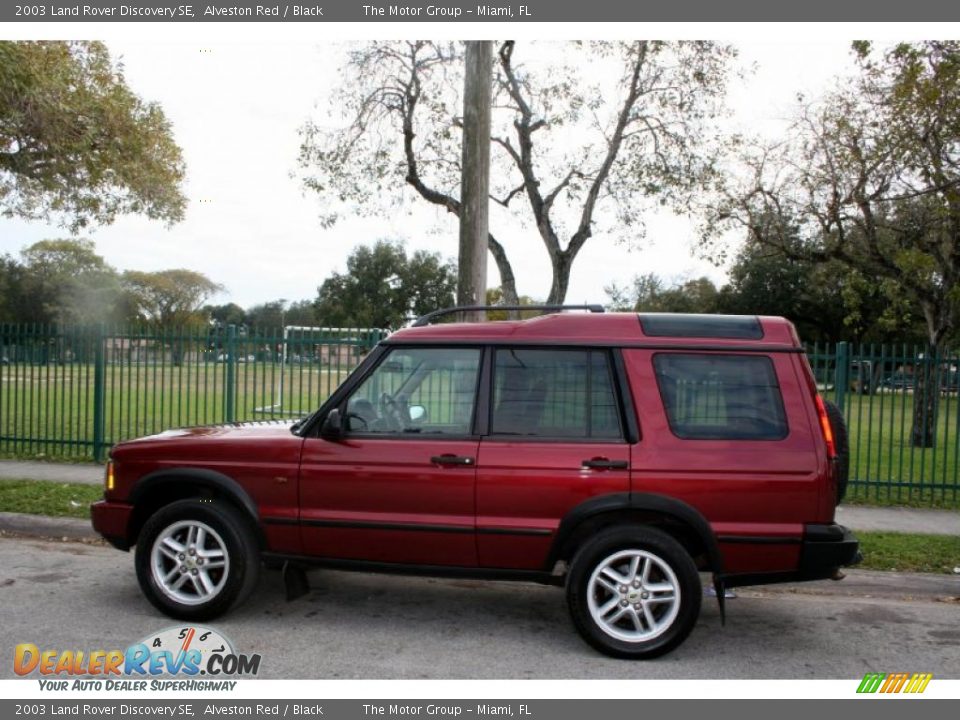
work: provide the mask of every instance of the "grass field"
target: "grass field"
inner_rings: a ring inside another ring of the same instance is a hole
[[[913,447],[910,440],[913,398],[911,393],[895,392],[864,396],[851,394],[846,397],[845,413],[849,433],[851,457],[850,477],[854,482],[849,495],[851,501],[868,503],[932,505],[946,507],[960,507],[960,404],[956,395],[943,395],[940,400],[935,447],[924,449]]]
[[[9,512],[82,518],[90,518],[90,504],[102,498],[103,488],[99,485],[47,482],[28,480],[1,480],[0,485],[0,512]]]
[[[304,415],[316,409],[347,376],[350,370],[307,365],[287,365],[282,374],[277,363],[237,363],[234,370],[235,389],[232,418],[227,416],[227,369],[223,363],[193,363],[176,366],[170,364],[147,366],[107,365],[104,380],[104,439],[107,444],[176,427],[236,421],[279,419]],[[85,365],[47,366],[0,365],[0,454],[23,457],[91,457],[94,432],[94,367]],[[275,407],[279,399],[281,377],[283,382],[281,407]]]
[[[960,567],[960,538],[953,536],[882,532],[857,532],[857,536],[860,541],[864,559],[859,568],[866,569],[892,571],[938,573],[954,574],[955,568]]]

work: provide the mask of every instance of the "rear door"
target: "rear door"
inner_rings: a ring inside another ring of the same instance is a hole
[[[571,508],[594,495],[629,491],[630,446],[625,439],[611,353],[608,349],[500,347],[493,350],[487,427],[489,432],[480,443],[477,480],[477,541],[480,566],[541,569],[560,521]]]
[[[478,439],[473,433],[474,411],[478,387],[481,349],[464,347],[394,347],[339,407],[346,423],[344,436],[336,441],[310,437],[304,441],[300,476],[301,528],[305,552],[314,556],[410,564],[469,566],[477,565],[475,537],[475,483]]]
[[[632,491],[666,494],[692,505],[708,519],[722,546],[726,572],[763,572],[795,568],[804,524],[818,517],[818,478],[817,429],[811,426],[805,403],[810,399],[789,353],[773,353],[630,349],[624,353],[645,436],[633,455]]]

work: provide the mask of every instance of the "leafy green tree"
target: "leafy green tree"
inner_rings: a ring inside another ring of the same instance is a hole
[[[156,272],[128,271],[123,274],[122,281],[138,321],[150,324],[159,329],[166,330],[203,323],[205,319],[200,311],[206,300],[224,288],[201,273],[184,269],[171,269]]]
[[[241,307],[235,303],[231,302],[226,304],[218,305],[208,305],[202,310],[209,318],[213,322],[220,325],[244,325],[247,321],[247,312]]]
[[[819,262],[837,261],[881,286],[897,300],[904,298],[921,309],[926,327],[928,359],[942,353],[952,332],[957,328],[960,269],[960,103],[960,40],[902,43],[879,53],[867,42],[854,43],[859,73],[821,101],[802,107],[786,141],[760,145],[745,156],[743,173],[731,173],[706,230],[708,238],[733,223],[746,228],[755,242],[768,244],[791,256]],[[935,442],[938,392],[932,385],[933,366],[917,372],[912,437],[914,446],[929,447]],[[801,242],[793,242],[795,229]]]
[[[19,321],[74,323],[111,322],[118,319],[118,305],[122,291],[117,273],[96,251],[93,242],[83,239],[51,239],[37,242],[22,251],[22,264],[19,287]]]
[[[610,299],[608,305],[613,309],[619,311],[688,313],[718,313],[719,293],[714,283],[707,277],[685,280],[669,286],[655,272],[634,277],[632,286],[627,288],[613,284],[604,289]]]
[[[100,42],[2,41],[0,45],[0,212],[7,216],[38,219],[60,216],[73,231],[93,223],[110,224],[118,214],[135,213],[172,223],[182,219],[186,202],[181,190],[185,167],[169,122],[158,104],[143,101],[127,85],[121,68],[112,61],[105,46]]]
[[[456,269],[452,262],[443,260],[439,254],[419,250],[409,257],[400,242],[379,240],[372,247],[359,246],[348,257],[346,274],[335,273],[325,280],[318,289],[318,296],[314,304],[317,320],[322,326],[339,327],[359,327],[398,328],[411,318],[454,303],[457,275]]]
[[[563,60],[544,62],[539,45],[505,41],[496,55],[493,93],[491,195],[496,204],[488,246],[500,272],[500,285],[506,304],[518,304],[514,270],[502,244],[495,237],[501,227],[515,226],[542,242],[553,272],[546,302],[561,303],[565,299],[573,263],[594,233],[628,242],[636,242],[643,234],[645,213],[661,204],[681,208],[715,176],[715,160],[723,144],[717,140],[711,121],[721,112],[733,49],[711,42],[600,42],[550,46],[563,51]],[[391,214],[404,199],[405,188],[428,203],[460,216],[462,44],[445,42],[372,42],[351,53],[344,69],[342,88],[332,104],[344,112],[344,125],[331,132],[327,120],[305,125],[300,160],[306,187],[321,196],[327,224],[337,221],[339,206],[348,205],[351,213]]]

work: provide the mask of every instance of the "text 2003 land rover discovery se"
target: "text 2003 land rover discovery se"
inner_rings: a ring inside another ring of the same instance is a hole
[[[315,414],[297,423],[256,423],[174,430],[114,447],[104,500],[93,505],[93,527],[119,549],[136,546],[136,572],[144,593],[157,608],[176,618],[200,620],[217,616],[245,597],[255,583],[261,560],[292,569],[313,565],[531,580],[564,585],[574,625],[588,643],[609,655],[636,658],[658,656],[681,644],[696,622],[701,603],[700,571],[712,573],[716,587],[828,578],[859,559],[858,543],[848,530],[834,523],[834,511],[846,483],[846,439],[841,417],[820,397],[794,328],[784,319],[774,317],[555,313],[523,321],[429,324],[443,310],[393,334],[378,346]]]

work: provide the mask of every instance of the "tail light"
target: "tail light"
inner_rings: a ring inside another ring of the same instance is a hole
[[[825,442],[827,447],[828,456],[832,461],[836,456],[836,448],[829,417],[823,399],[818,393],[815,399],[821,430]]]
[[[115,486],[114,467],[114,463],[111,461],[106,464],[105,479],[105,490],[108,492],[113,491]]]

